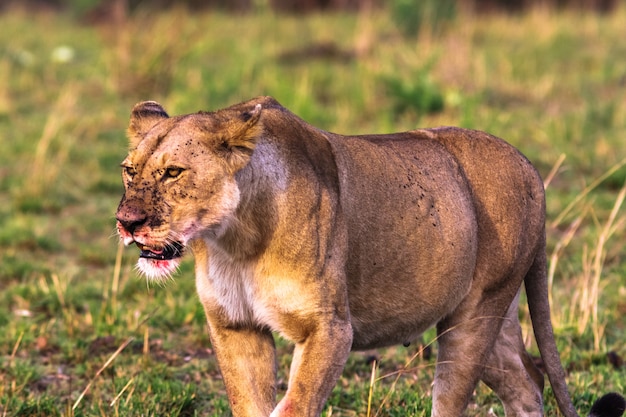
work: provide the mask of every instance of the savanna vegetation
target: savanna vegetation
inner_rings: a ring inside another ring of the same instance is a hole
[[[210,10],[192,13],[179,8],[155,13],[140,9],[122,21],[86,24],[71,13],[9,10],[0,15],[0,354],[0,416],[229,416],[228,404],[205,328],[204,314],[195,295],[191,258],[186,261],[175,279],[160,287],[146,282],[132,269],[138,253],[120,248],[114,229],[114,214],[122,189],[118,166],[126,152],[125,130],[131,105],[146,98],[160,101],[172,114],[215,109],[259,95],[271,95],[306,120],[322,128],[341,133],[390,132],[437,125],[455,125],[484,130],[508,140],[524,152],[544,176],[547,189],[549,259],[553,320],[574,403],[583,413],[597,396],[611,390],[626,392],[626,320],[626,212],[623,202],[626,192],[626,44],[624,40],[625,4],[609,15],[532,9],[518,15],[453,13],[430,22],[416,18],[398,2],[395,7],[341,13],[282,15],[261,6],[252,14],[231,14]],[[432,330],[413,344],[353,355],[325,410],[325,416],[429,416],[436,341]],[[485,386],[478,386],[468,416],[504,415],[495,397]],[[291,345],[278,339],[280,388],[286,387]],[[526,306],[520,309],[530,351],[535,353]],[[547,415],[558,415],[549,388],[545,393]]]

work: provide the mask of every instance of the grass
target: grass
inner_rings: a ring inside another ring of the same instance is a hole
[[[576,407],[585,412],[595,397],[610,390],[626,391],[625,369],[614,369],[606,353],[625,356],[626,281],[624,192],[625,168],[626,95],[624,88],[626,46],[623,41],[624,8],[609,16],[533,11],[521,16],[457,17],[436,30],[421,28],[418,35],[401,34],[388,11],[294,17],[263,13],[240,16],[214,12],[191,15],[180,9],[165,14],[139,13],[121,27],[86,26],[63,14],[9,12],[0,15],[0,193],[0,416],[224,416],[230,413],[195,292],[191,260],[185,261],[177,278],[162,288],[148,285],[134,273],[135,250],[121,251],[114,233],[114,213],[122,190],[118,166],[126,151],[125,129],[132,104],[143,99],[157,99],[173,114],[221,107],[258,95],[273,95],[294,112],[322,128],[343,133],[390,132],[423,126],[456,125],[481,129],[503,137],[521,149],[550,181],[547,190],[551,295],[557,338]],[[420,355],[416,345],[353,354],[325,410],[325,416],[428,416],[435,356]],[[478,386],[468,415],[504,415],[495,397],[485,386]],[[292,346],[278,339],[280,385],[285,388]],[[548,416],[557,413],[549,388],[545,396]],[[527,308],[522,304],[521,316],[526,333],[531,334]],[[432,329],[423,336],[426,343],[435,340]],[[528,347],[536,353],[529,334]]]

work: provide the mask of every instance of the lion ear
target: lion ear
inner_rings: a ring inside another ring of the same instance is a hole
[[[224,140],[222,144],[228,153],[228,159],[233,169],[237,170],[243,167],[249,159],[255,147],[258,138],[262,135],[263,129],[263,124],[259,122],[262,111],[262,104],[258,104],[251,110],[240,113],[228,121],[224,127]]]
[[[262,108],[261,104],[257,104],[251,111],[245,111],[229,121],[227,129],[227,136],[226,140],[230,147],[239,148],[243,148],[253,150],[256,144],[256,140],[262,131],[262,125],[258,123],[262,112]]]
[[[169,117],[166,112],[160,104],[154,101],[143,101],[134,106],[131,112],[130,121],[127,133],[129,139],[132,147],[136,147],[139,142],[152,127],[159,121]]]

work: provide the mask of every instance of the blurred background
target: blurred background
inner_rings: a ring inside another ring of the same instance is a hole
[[[576,407],[585,412],[596,395],[612,390],[626,392],[626,322],[625,189],[626,171],[626,3],[622,0],[302,0],[169,1],[23,0],[0,2],[0,416],[228,416],[228,405],[205,328],[204,314],[195,294],[191,257],[184,262],[179,274],[165,285],[148,284],[135,272],[136,250],[119,247],[113,218],[122,190],[119,165],[127,151],[125,132],[131,107],[140,100],[157,100],[172,114],[218,109],[260,95],[272,95],[292,111],[317,127],[339,133],[385,133],[448,124],[487,131],[516,145],[540,171],[547,187],[549,280],[557,338]],[[410,346],[353,354],[324,414],[330,416],[418,416],[430,414],[430,393],[436,347],[433,330]],[[481,385],[476,391],[468,416],[504,415],[492,392]],[[280,390],[285,389],[292,346],[277,337]],[[526,305],[520,311],[529,349],[536,355]],[[546,415],[556,415],[554,400],[546,389]]]

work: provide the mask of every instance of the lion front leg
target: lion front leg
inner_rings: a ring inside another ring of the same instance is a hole
[[[349,320],[342,320],[335,318],[329,322],[319,322],[314,331],[310,333],[306,339],[296,344],[291,365],[288,389],[285,396],[269,417],[312,417],[319,416],[325,403],[342,371],[352,346],[352,328]]]
[[[209,318],[209,327],[212,344],[215,351],[220,369],[226,388],[233,416],[238,417],[267,417],[273,409],[276,403],[276,371],[275,348],[273,337],[269,330],[251,329],[237,329],[225,328],[215,324]]]

